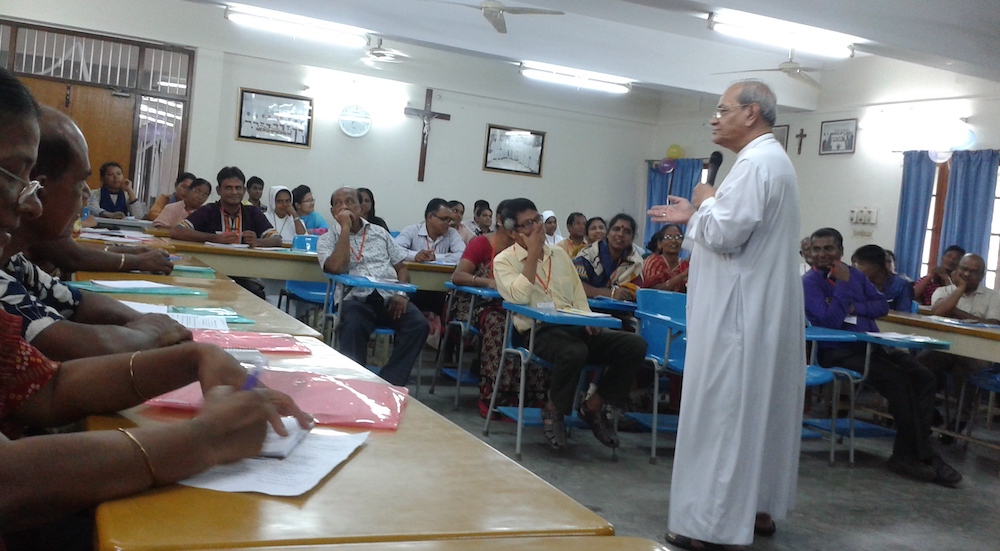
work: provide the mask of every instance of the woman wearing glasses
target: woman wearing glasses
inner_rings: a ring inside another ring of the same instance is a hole
[[[329,231],[329,227],[322,215],[315,211],[315,200],[310,187],[305,185],[298,185],[292,192],[292,198],[293,206],[297,214],[301,219],[308,233],[315,235],[321,235]]]
[[[686,286],[688,277],[689,261],[680,258],[680,253],[683,241],[683,234],[678,225],[668,224],[656,233],[648,245],[648,249],[654,253],[645,259],[643,270],[643,284],[648,288],[686,293]]]

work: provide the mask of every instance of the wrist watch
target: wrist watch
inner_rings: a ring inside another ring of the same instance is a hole
[[[408,300],[408,294],[404,291],[396,291],[396,296],[398,296],[402,297],[407,300]]]

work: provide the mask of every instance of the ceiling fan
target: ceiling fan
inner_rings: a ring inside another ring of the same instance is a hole
[[[402,59],[410,56],[398,50],[391,48],[383,47],[381,38],[376,38],[374,46],[370,48],[362,59],[362,62],[370,67],[377,68],[377,63],[400,63]]]
[[[556,10],[522,7],[508,7],[499,1],[493,0],[486,0],[477,5],[456,2],[444,1],[440,2],[462,6],[479,10],[495,29],[499,33],[506,34],[507,30],[504,15],[564,15],[564,12]]]
[[[823,69],[815,67],[806,67],[793,60],[794,54],[794,50],[790,50],[788,60],[779,64],[777,68],[755,69],[717,73],[713,74],[727,74],[753,72],[774,72],[779,71],[791,78],[799,81],[818,89],[822,89],[820,83],[807,73],[812,72],[818,72]]]

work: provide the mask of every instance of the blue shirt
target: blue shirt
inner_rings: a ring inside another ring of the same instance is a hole
[[[886,281],[884,287],[884,292],[890,309],[903,312],[911,312],[912,308],[912,303],[914,299],[913,282],[898,274],[892,274]]]
[[[887,315],[889,310],[888,302],[885,295],[879,292],[863,273],[854,267],[849,267],[850,276],[847,282],[827,278],[827,273],[814,268],[802,276],[807,320],[814,326],[858,332],[877,332],[878,328],[875,319]],[[821,348],[831,348],[847,346],[856,346],[864,343],[820,343]]]
[[[313,230],[322,228],[323,229],[329,230],[329,226],[321,215],[318,212],[314,211],[306,215],[300,217],[306,230],[311,232]]]

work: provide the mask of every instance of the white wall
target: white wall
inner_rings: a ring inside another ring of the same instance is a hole
[[[902,171],[902,149],[927,148],[910,144],[904,146],[898,135],[885,136],[878,128],[863,127],[858,134],[855,153],[851,155],[818,155],[820,126],[823,121],[857,118],[863,123],[868,116],[883,110],[911,110],[909,120],[925,121],[935,113],[954,110],[965,115],[977,134],[975,149],[1000,149],[1000,84],[883,58],[865,57],[844,62],[838,68],[822,73],[823,89],[816,112],[791,112],[779,109],[778,124],[789,125],[788,153],[798,174],[802,201],[802,235],[822,227],[835,227],[844,234],[846,255],[863,245],[872,243],[894,248]],[[712,145],[708,118],[715,106],[703,103],[689,105],[698,108],[674,112],[673,117],[659,128],[653,141],[657,143],[678,143],[689,157],[707,157],[719,147]],[[848,218],[851,207],[873,207],[879,209],[876,225],[851,225]],[[724,150],[725,161],[719,177],[726,174],[736,154]],[[801,129],[806,133],[800,155],[796,136]],[[653,159],[663,155],[661,150],[651,152]]]
[[[124,0],[9,0],[0,7],[0,15],[58,25],[191,46],[197,50],[187,169],[212,180],[219,167],[232,163],[275,184],[312,186],[320,202],[340,185],[367,186],[376,192],[379,213],[395,228],[417,221],[427,200],[435,196],[460,199],[470,206],[474,200],[526,196],[563,217],[573,210],[609,216],[621,210],[642,218],[645,204],[645,159],[660,159],[670,144],[680,144],[688,157],[706,157],[717,148],[711,143],[708,119],[716,100],[696,93],[667,93],[638,89],[623,97],[581,92],[524,81],[511,64],[411,46],[402,47],[413,57],[403,63],[372,71],[359,63],[360,53],[289,40],[238,27],[224,20],[219,8],[177,0],[134,1]],[[849,59],[819,75],[825,87],[815,112],[780,110],[778,123],[790,125],[789,154],[797,170],[802,192],[803,234],[821,226],[833,226],[845,233],[847,251],[868,243],[894,246],[902,156],[869,129],[860,130],[855,155],[817,155],[821,121],[864,117],[879,110],[914,107],[913,119],[922,120],[931,112],[958,108],[978,132],[977,148],[1000,148],[1000,84],[877,57]],[[240,86],[315,97],[316,120],[311,150],[235,141],[238,92]],[[486,128],[489,122],[547,132],[541,179],[481,171]],[[422,107],[427,86],[435,90],[433,109],[453,115],[451,121],[432,122],[425,183],[416,183],[421,121],[400,114],[405,104]],[[375,118],[371,132],[361,139],[349,139],[337,128],[336,115],[342,106],[357,102],[365,103]],[[851,227],[847,218],[850,207],[878,207],[877,225]],[[795,137],[801,127],[807,133],[800,156]],[[727,151],[722,177],[736,155]],[[786,79],[783,75],[765,73],[765,78]]]

